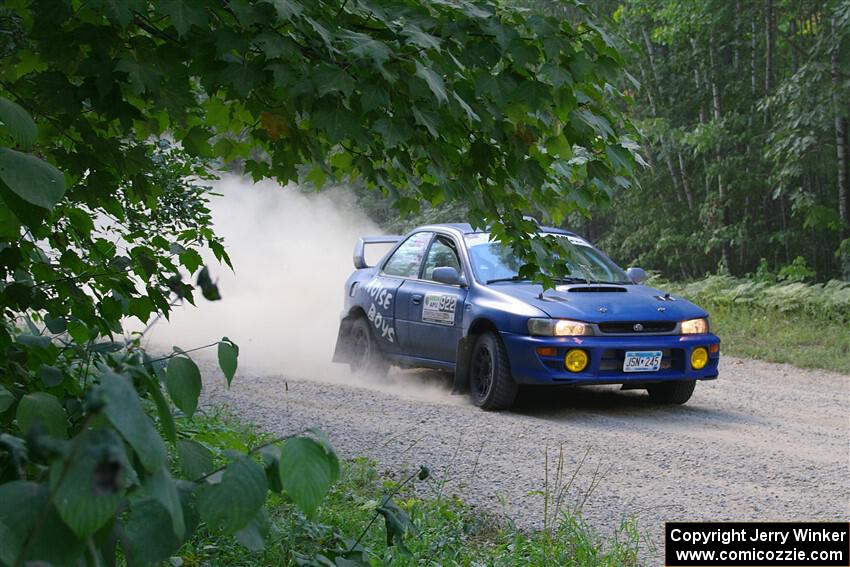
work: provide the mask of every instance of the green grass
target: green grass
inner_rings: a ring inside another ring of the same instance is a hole
[[[488,565],[497,566],[530,565],[627,566],[636,565],[640,536],[633,522],[622,525],[612,540],[604,541],[578,517],[560,513],[549,531],[523,532],[473,508],[456,497],[442,493],[439,480],[432,477],[401,490],[394,500],[409,516],[416,530],[404,536],[403,545],[388,545],[384,520],[381,516],[367,529],[384,494],[393,491],[408,473],[402,470],[398,478],[379,474],[374,464],[364,458],[344,462],[341,480],[336,483],[315,519],[309,520],[281,495],[273,494],[267,503],[270,531],[264,551],[250,551],[231,538],[212,533],[201,524],[171,562],[189,567],[208,565],[248,566],[271,565],[332,565],[338,552],[350,549],[361,534],[365,532],[360,545],[366,552],[360,564],[405,566],[420,565]],[[249,447],[263,442],[268,436],[218,410],[195,418],[192,424],[205,438],[205,442],[220,451],[241,446]]]
[[[803,313],[782,313],[742,307],[703,305],[710,313],[714,331],[722,339],[722,352],[735,356],[791,364],[798,367],[826,369],[850,374],[850,329],[843,323],[822,320]]]
[[[713,329],[723,342],[721,352],[736,356],[790,364],[804,368],[820,368],[850,374],[850,283],[835,281],[819,284],[784,282],[756,281],[722,275],[711,275],[703,279],[690,282],[668,282],[656,276],[647,281],[649,285],[680,295],[695,302],[710,313]]]

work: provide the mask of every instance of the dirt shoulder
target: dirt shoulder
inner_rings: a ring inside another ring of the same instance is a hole
[[[343,457],[368,456],[388,471],[397,471],[428,464],[436,478],[446,480],[444,490],[485,509],[500,513],[523,529],[543,526],[543,498],[532,493],[544,489],[547,447],[552,483],[559,447],[563,447],[566,481],[576,473],[564,505],[573,506],[583,501],[582,512],[592,526],[607,535],[624,519],[635,517],[648,545],[644,555],[650,565],[661,558],[664,520],[846,520],[850,514],[850,376],[736,358],[725,357],[719,381],[699,384],[691,401],[684,407],[653,407],[643,392],[624,392],[612,387],[524,391],[514,412],[484,413],[448,391],[448,383],[436,373],[395,371],[387,382],[355,386],[279,376],[241,375],[228,392],[217,379],[209,381],[207,403],[228,403],[240,417],[275,433],[288,434],[315,426],[326,431]]]

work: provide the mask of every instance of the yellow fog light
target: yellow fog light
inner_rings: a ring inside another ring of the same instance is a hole
[[[691,356],[691,365],[694,370],[699,370],[705,367],[708,361],[708,353],[706,349],[702,347],[698,347],[693,350]]]
[[[589,359],[585,351],[578,349],[570,349],[565,357],[565,367],[572,372],[580,372],[586,368]]]

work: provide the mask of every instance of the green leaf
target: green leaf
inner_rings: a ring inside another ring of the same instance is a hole
[[[169,361],[165,377],[165,383],[170,396],[178,408],[191,417],[195,412],[202,386],[200,371],[195,363],[187,357],[175,356]]]
[[[349,110],[342,107],[322,107],[312,114],[312,119],[313,125],[317,128],[326,132],[329,140],[335,143],[343,140],[356,138],[361,130],[360,120]]]
[[[229,387],[237,369],[238,346],[224,336],[222,341],[218,343],[218,357],[219,365],[227,381]]]
[[[458,103],[467,115],[468,119],[472,122],[480,122],[480,118],[477,113],[475,113],[471,106],[456,93],[453,93],[453,97]]]
[[[577,117],[590,126],[602,137],[606,138],[614,136],[614,132],[608,120],[603,116],[594,113],[589,109],[583,108],[573,112]]]
[[[207,24],[207,12],[205,7],[194,0],[161,0],[157,3],[160,11],[169,16],[172,24],[180,36],[184,36],[193,24],[201,28]]]
[[[355,81],[350,75],[340,68],[336,66],[327,64],[323,64],[315,69],[311,74],[311,76],[316,85],[316,89],[320,97],[332,92],[337,92],[341,93],[346,97],[350,96],[355,87]]]
[[[61,200],[65,192],[64,175],[49,163],[34,156],[6,148],[0,148],[0,177],[9,189],[22,199],[32,204],[49,210]]]
[[[413,113],[415,121],[419,124],[426,127],[431,136],[437,139],[440,137],[439,132],[438,118],[435,114],[427,111],[420,111],[417,107],[413,107]]]
[[[64,438],[67,434],[68,424],[65,411],[57,398],[45,392],[34,392],[23,397],[18,405],[16,416],[20,430],[25,433],[37,424],[45,428],[46,432],[50,435]]]
[[[440,39],[423,31],[415,25],[409,24],[404,27],[401,34],[406,37],[408,43],[419,46],[426,49],[434,49],[438,51],[440,50]]]
[[[154,471],[160,468],[166,461],[166,448],[164,442],[157,432],[152,422],[143,409],[140,397],[129,380],[123,376],[110,372],[105,372],[101,378],[101,389],[105,404],[103,410],[107,417],[135,451],[145,469],[149,471]]]
[[[406,121],[398,120],[393,120],[389,118],[380,118],[373,123],[372,127],[374,131],[380,134],[383,138],[384,143],[387,148],[392,148],[397,146],[402,143],[406,142],[413,134],[412,129]]]
[[[391,546],[396,545],[406,552],[403,537],[408,531],[415,532],[415,527],[406,512],[400,508],[390,498],[385,498],[380,506],[375,510],[384,517],[386,528],[387,546]]]
[[[38,508],[45,504],[47,497],[47,491],[44,486],[34,482],[14,481],[0,484],[0,563],[7,565],[15,565],[28,534],[35,524]]]
[[[281,493],[283,489],[279,467],[281,452],[281,447],[278,445],[268,445],[263,447],[258,451],[262,454],[269,489],[276,493]]]
[[[0,385],[0,413],[2,413],[9,409],[14,403],[15,399],[14,395],[7,389],[4,386]]]
[[[213,154],[213,149],[209,142],[209,140],[213,133],[207,128],[200,126],[195,126],[188,131],[181,139],[183,146],[190,154],[203,157],[211,157]]]
[[[163,506],[168,513],[173,531],[173,533],[179,540],[183,538],[186,531],[183,513],[177,486],[167,467],[163,467],[147,478],[144,489]]]
[[[180,262],[187,270],[192,275],[203,263],[203,259],[197,251],[193,249],[189,249],[179,255]]]
[[[207,300],[212,301],[220,300],[221,296],[216,283],[213,282],[209,274],[208,266],[205,266],[199,273],[197,277],[197,283],[200,288],[201,286],[202,294]]]
[[[302,6],[294,0],[262,0],[266,3],[273,5],[278,15],[279,19],[284,20],[290,20],[295,16],[300,16],[303,10]]]
[[[171,519],[168,511],[159,500],[150,496],[142,498],[131,499],[130,509],[123,526],[126,537],[122,539],[124,551],[131,566],[140,565],[154,565],[164,561],[180,548],[181,541],[169,527]]]
[[[630,153],[626,150],[618,146],[610,145],[606,147],[606,153],[615,171],[632,171],[633,167]]]
[[[286,441],[281,452],[280,472],[282,484],[287,493],[293,501],[309,517],[313,517],[317,509],[332,485],[339,477],[339,463],[336,454],[325,445],[309,437],[295,437]]]
[[[148,391],[153,399],[157,409],[160,425],[165,435],[166,439],[172,443],[176,443],[176,428],[174,419],[171,408],[161,390],[159,381],[154,377],[146,376],[148,384]]]
[[[10,241],[16,240],[20,234],[21,224],[20,220],[15,215],[11,208],[10,208],[0,196],[0,238]]]
[[[50,482],[54,496],[53,501],[59,514],[65,522],[80,539],[85,539],[95,533],[110,520],[116,512],[131,478],[136,476],[128,462],[123,443],[112,429],[96,429],[83,432],[74,442],[76,447],[70,454],[70,461],[56,461],[51,469]]]
[[[265,540],[268,535],[270,527],[269,520],[265,508],[260,508],[258,513],[247,526],[243,528],[235,534],[236,540],[242,545],[251,551],[258,552],[263,550],[265,546]]]
[[[432,92],[437,98],[440,103],[447,102],[448,98],[443,80],[439,75],[429,68],[424,66],[418,61],[416,63],[416,75],[424,80],[428,85]]]
[[[389,59],[391,52],[389,48],[383,43],[374,39],[370,36],[359,32],[346,31],[340,35],[349,42],[351,53],[361,58],[370,59],[379,69]]]
[[[89,341],[91,336],[87,327],[80,319],[76,319],[67,323],[67,330],[72,339],[79,345],[84,345]]]
[[[41,381],[46,387],[51,388],[60,385],[64,379],[64,373],[59,369],[49,365],[41,365],[39,368],[37,373]]]
[[[9,131],[13,139],[22,149],[26,150],[36,141],[38,133],[37,127],[28,112],[16,103],[4,97],[0,97],[0,120],[6,127]]]
[[[267,484],[264,472],[260,465],[248,457],[240,457],[226,467],[220,483],[202,486],[198,491],[196,505],[201,517],[211,528],[221,530],[225,533],[232,534],[246,527],[264,504],[267,491]]]
[[[21,558],[21,564],[32,565],[40,564],[49,565],[75,565],[84,547],[59,517],[54,507],[50,504],[47,484],[24,481],[14,481],[0,484],[0,563],[7,565],[15,565],[26,540],[29,539],[28,551]]]
[[[214,456],[210,450],[200,443],[193,440],[185,439],[179,439],[176,445],[182,472],[187,479],[194,481],[199,479],[210,472],[215,469],[214,460]]]

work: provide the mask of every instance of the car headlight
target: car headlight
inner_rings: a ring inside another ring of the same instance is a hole
[[[685,335],[690,334],[705,334],[709,332],[709,326],[707,318],[698,318],[696,319],[686,320],[681,322],[681,334]]]
[[[578,336],[593,335],[593,330],[590,324],[582,322],[565,319],[531,318],[528,322],[528,327],[530,335],[555,336]]]

